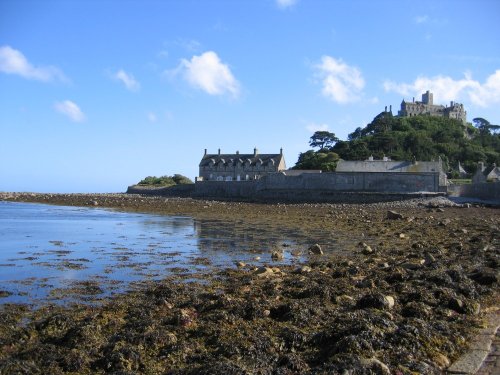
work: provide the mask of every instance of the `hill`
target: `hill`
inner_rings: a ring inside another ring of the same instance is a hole
[[[394,116],[389,112],[383,112],[378,115],[365,128],[358,128],[348,136],[348,140],[344,141],[338,140],[333,133],[323,132],[317,132],[311,137],[310,146],[320,148],[316,151],[310,150],[300,154],[294,169],[320,169],[324,171],[334,171],[338,159],[351,160],[365,160],[371,156],[379,160],[385,156],[395,160],[418,160],[425,161],[436,160],[440,157],[443,161],[445,169],[449,171],[450,177],[457,177],[459,161],[468,173],[474,173],[478,162],[482,161],[489,165],[495,163],[500,166],[500,134],[495,134],[499,127],[481,118],[474,119],[475,127],[470,124],[465,125],[458,120],[440,117],[427,116],[401,117]],[[330,142],[317,142],[319,136],[329,137]],[[324,148],[325,144],[332,145]]]

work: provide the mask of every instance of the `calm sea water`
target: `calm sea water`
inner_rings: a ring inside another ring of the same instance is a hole
[[[0,303],[15,302],[33,303],[52,299],[64,302],[67,297],[61,297],[61,290],[71,288],[87,293],[104,296],[124,290],[143,280],[160,279],[173,273],[187,274],[216,267],[234,266],[235,261],[248,262],[257,265],[271,262],[271,249],[281,246],[286,249],[284,263],[301,260],[293,252],[307,246],[312,241],[305,235],[285,229],[278,231],[264,223],[249,225],[243,222],[226,222],[218,220],[195,220],[189,217],[166,216],[121,212],[108,209],[55,206],[39,204],[0,202]],[[89,292],[89,283],[100,287]]]

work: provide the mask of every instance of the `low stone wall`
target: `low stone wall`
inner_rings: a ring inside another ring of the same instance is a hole
[[[186,184],[184,185],[178,185],[167,187],[157,187],[147,186],[133,185],[128,187],[127,192],[129,194],[137,194],[158,196],[179,197],[191,197],[195,189],[195,184]]]
[[[448,188],[448,195],[458,197],[462,197],[478,199],[493,202],[500,205],[500,182],[493,182],[489,183],[485,182],[485,183],[466,184],[460,185],[450,185]]]
[[[257,181],[202,181],[195,183],[194,197],[205,198],[263,201],[318,202],[362,202],[391,201],[440,194],[439,173],[376,173],[340,172],[338,173],[313,173],[296,176],[288,176],[279,173],[266,176]]]
[[[409,172],[405,173],[377,172],[335,172],[333,173],[325,173],[307,174],[296,176],[288,176],[281,174],[275,174],[269,175],[259,180],[257,190],[281,190],[285,189],[292,190],[329,191],[396,193],[439,192],[439,173],[413,173]]]

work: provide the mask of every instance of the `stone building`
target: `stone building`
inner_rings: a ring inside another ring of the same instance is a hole
[[[497,167],[495,163],[489,168],[485,166],[483,162],[479,162],[478,167],[476,172],[472,178],[472,183],[495,182],[500,181],[500,167]]]
[[[235,154],[221,154],[220,149],[218,150],[218,154],[208,154],[206,149],[203,157],[199,165],[199,176],[196,181],[235,181],[258,180],[263,176],[285,170],[286,166],[282,148],[279,154],[260,154],[255,147],[253,154],[241,154],[237,150]]]
[[[408,117],[420,115],[424,115],[437,116],[455,119],[462,121],[462,123],[466,124],[466,116],[467,114],[462,104],[451,101],[450,106],[436,105],[433,102],[433,93],[426,91],[426,93],[422,94],[422,101],[417,101],[413,98],[413,102],[402,101],[400,110],[397,114],[402,117]]]
[[[437,161],[393,161],[386,157],[381,160],[375,160],[372,156],[368,160],[358,161],[350,161],[340,160],[337,165],[336,172],[349,172],[382,173],[411,173],[416,174],[435,173],[439,173],[439,186],[447,186],[447,178],[443,168],[441,158]]]

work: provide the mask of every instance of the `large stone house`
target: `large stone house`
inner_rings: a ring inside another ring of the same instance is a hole
[[[237,150],[235,154],[221,154],[220,149],[217,154],[208,154],[206,149],[203,157],[199,165],[199,176],[196,181],[234,181],[257,180],[268,174],[279,172],[285,170],[286,166],[282,148],[279,154],[260,154],[255,147],[253,154],[241,154]]]
[[[453,102],[450,102],[450,106],[436,105],[433,102],[433,93],[428,91],[422,95],[422,101],[416,101],[413,97],[413,102],[403,100],[401,104],[401,108],[397,115],[404,117],[408,117],[420,115],[424,115],[437,116],[456,119],[462,121],[465,125],[467,112],[466,114],[463,104]]]

